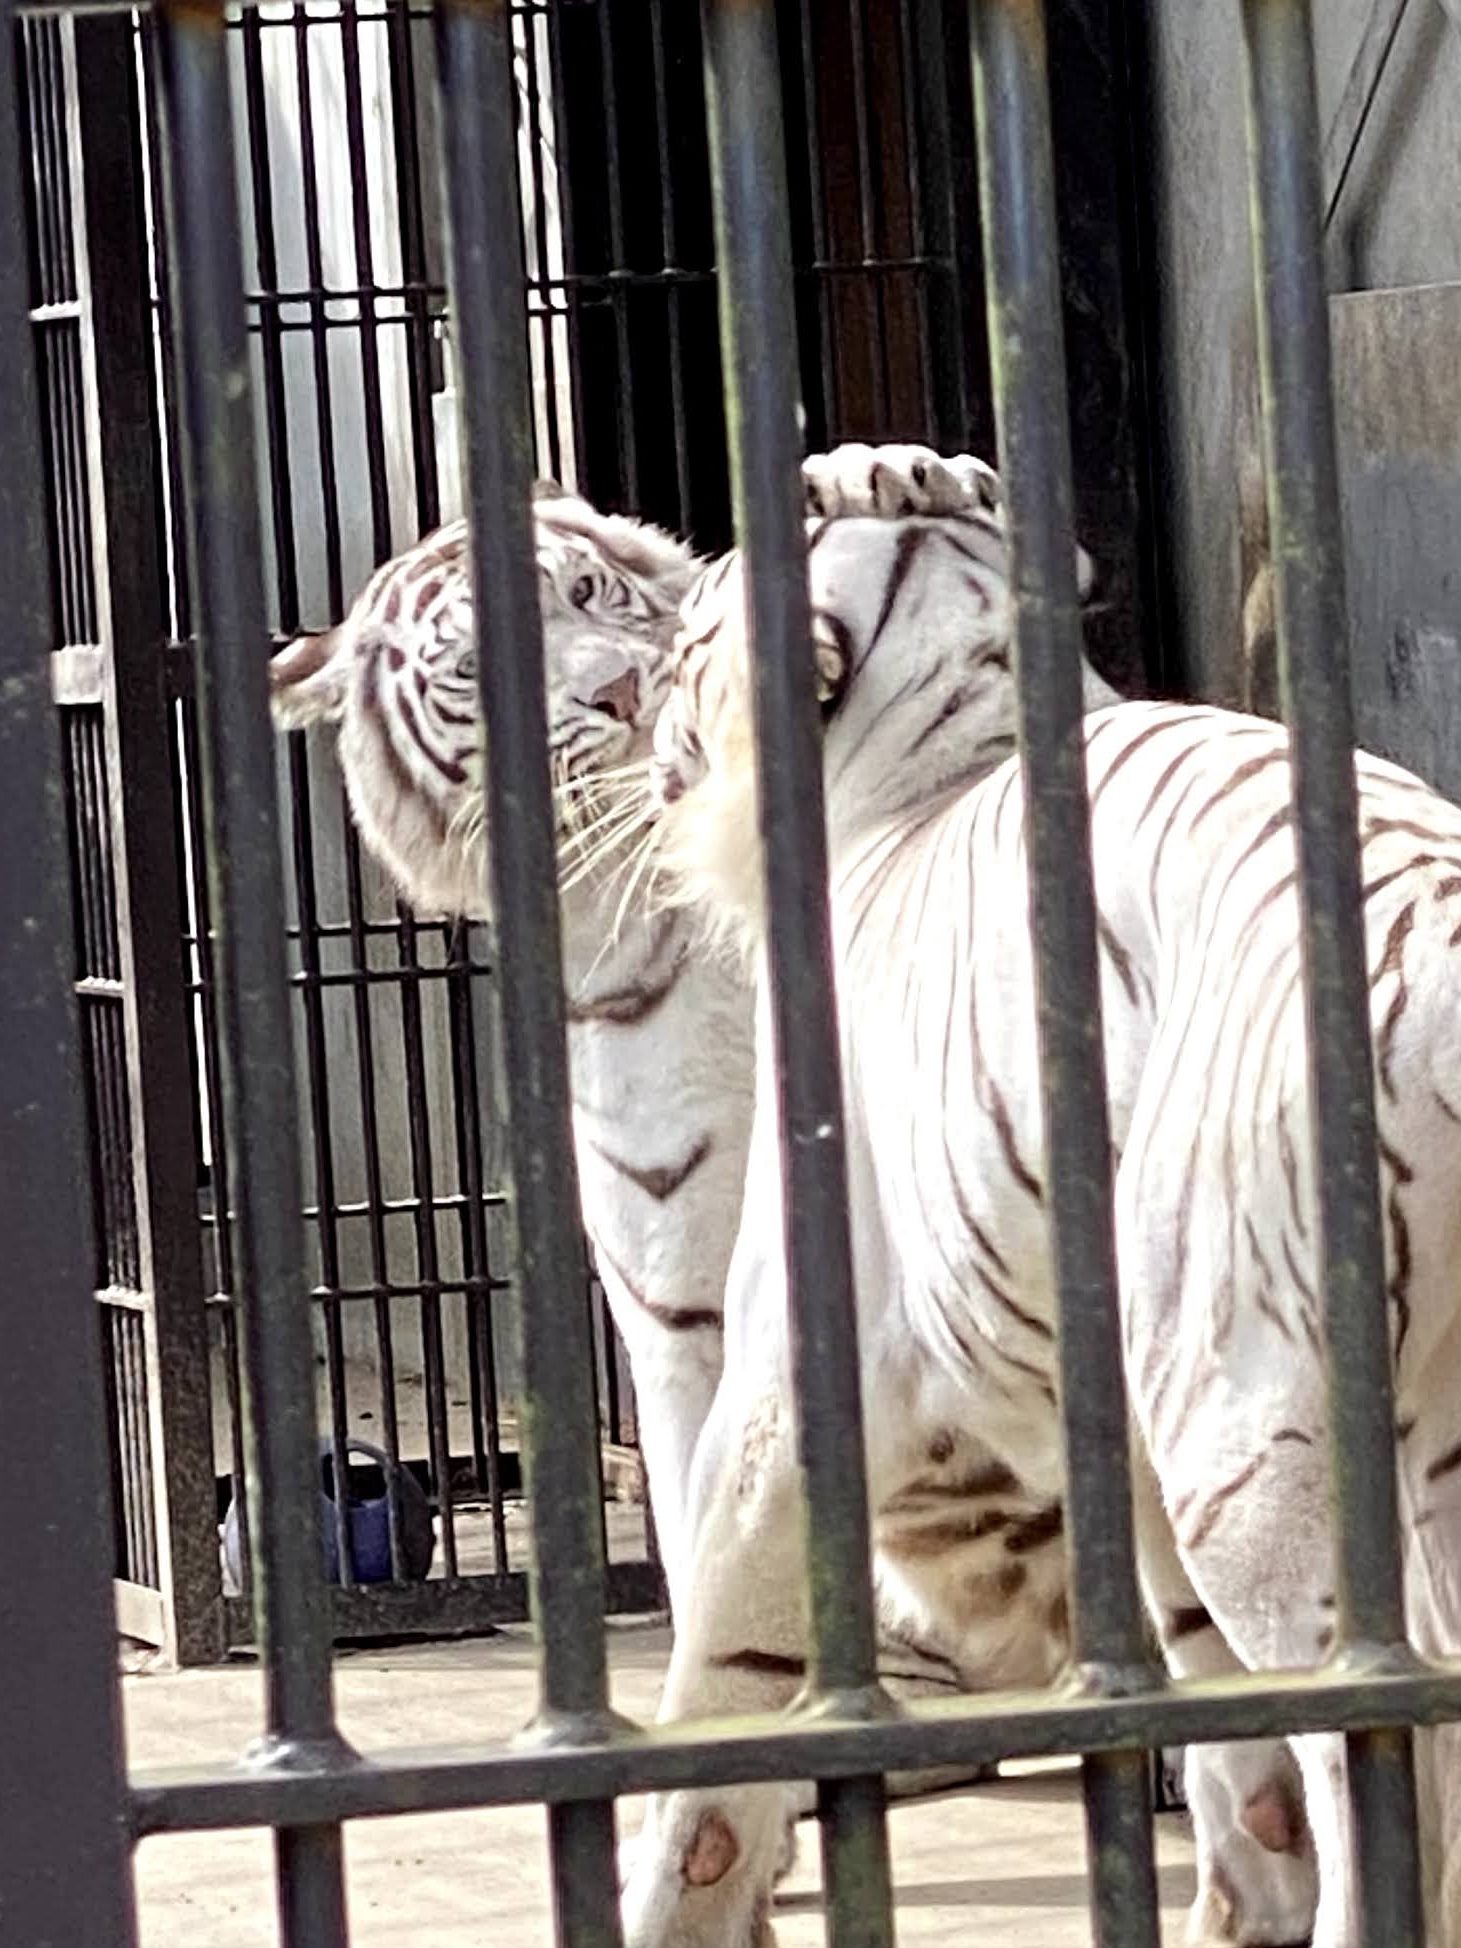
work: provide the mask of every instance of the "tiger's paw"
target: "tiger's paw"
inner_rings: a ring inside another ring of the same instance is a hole
[[[857,516],[893,519],[916,514],[943,515],[998,510],[1001,503],[998,478],[991,468],[971,455],[942,457],[926,446],[915,444],[870,445],[849,441],[827,453],[808,456],[802,468],[807,516],[832,520]]]
[[[770,1916],[772,1885],[785,1858],[785,1842],[792,1815],[791,1797],[783,1787],[704,1789],[651,1797],[621,1896],[625,1948],[775,1948]]]

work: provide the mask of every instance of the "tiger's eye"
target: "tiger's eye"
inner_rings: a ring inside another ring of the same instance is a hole
[[[592,598],[594,591],[594,581],[590,575],[582,575],[575,580],[569,591],[569,600],[572,606],[579,608],[585,608]]]

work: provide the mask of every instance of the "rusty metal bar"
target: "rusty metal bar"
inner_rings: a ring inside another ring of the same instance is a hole
[[[1337,1656],[1354,1667],[1409,1664],[1399,1539],[1394,1400],[1371,1043],[1338,468],[1333,413],[1328,301],[1324,282],[1318,121],[1309,0],[1245,0],[1243,9],[1262,404],[1283,708],[1291,739],[1309,1061],[1337,1538]],[[1369,1948],[1396,1948],[1422,1939],[1416,1792],[1408,1738],[1391,1733],[1350,1737],[1349,1758],[1360,1888]]]
[[[1108,1690],[1155,1684],[1134,1571],[1128,1433],[1111,1203],[1112,1183],[1082,723],[1082,637],[1075,561],[1070,441],[1042,0],[971,0],[980,184],[996,417],[1010,531],[1020,736],[1035,959],[1047,1198],[1059,1317],[1060,1406],[1064,1428],[1074,1656],[1091,1687]],[[1099,1948],[1157,1948],[1158,1914],[1147,1765],[1137,1753],[1088,1756],[1083,1770],[1094,1927]]]
[[[584,1293],[565,1037],[555,840],[548,757],[542,635],[531,507],[533,461],[525,287],[520,225],[510,12],[505,0],[445,0],[439,12],[439,62],[455,337],[462,365],[466,502],[470,524],[493,905],[506,922],[498,934],[498,970],[523,1361],[521,1433],[533,1531],[532,1606],[541,1658],[540,1730],[549,1741],[608,1739],[616,1728],[608,1703],[602,1496],[591,1337]],[[616,1948],[620,1939],[613,1807],[610,1800],[580,1797],[549,1812],[556,1934],[563,1948]]]
[[[323,1574],[311,1311],[304,1265],[298,1114],[284,939],[286,904],[266,671],[267,647],[260,525],[223,6],[180,0],[161,15],[161,68],[173,299],[182,356],[182,426],[197,644],[195,660],[205,795],[207,869],[217,941],[229,1167],[227,1197],[243,1343],[245,1461],[256,1629],[264,1675],[266,1732],[260,1760],[280,1770],[350,1758],[334,1719],[329,1612]],[[285,1948],[345,1948],[347,1932],[340,1829],[330,1820],[275,1837],[278,1896]]]

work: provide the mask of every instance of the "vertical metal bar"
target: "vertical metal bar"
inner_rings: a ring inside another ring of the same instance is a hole
[[[163,101],[175,309],[183,358],[184,449],[198,633],[196,673],[206,791],[208,873],[217,932],[237,1292],[244,1344],[245,1431],[255,1622],[265,1687],[266,1757],[286,1766],[309,1754],[344,1754],[334,1717],[329,1616],[321,1566],[312,1325],[304,1267],[300,1154],[283,926],[285,907],[273,735],[268,712],[265,615],[240,237],[223,7],[183,0],[163,13]],[[277,1836],[275,1856],[287,1948],[345,1948],[347,1930],[339,1827],[323,1826]]]
[[[834,992],[818,715],[813,693],[796,411],[795,324],[776,18],[773,0],[704,0],[704,43],[735,530],[748,569],[748,622],[755,674],[755,718],[768,923],[768,969],[776,1062],[799,1449],[809,1514],[807,1559],[812,1637],[810,1671],[816,1688],[848,1712],[875,1713],[885,1702],[877,1684],[862,1420],[836,1021],[828,1002]],[[874,1775],[821,1786],[829,1936],[834,1948],[873,1948],[892,1939],[891,1888],[882,1781]]]
[[[961,330],[953,184],[952,123],[948,76],[944,56],[943,0],[906,0],[904,45],[910,152],[916,160],[914,188],[914,232],[916,253],[925,260],[919,279],[928,393],[927,407],[936,445],[949,453],[966,447],[969,438],[965,347]]]
[[[661,238],[664,272],[678,273],[681,267],[675,164],[672,151],[663,0],[650,0],[649,18],[661,199]],[[692,496],[689,447],[690,439],[686,416],[686,379],[682,307],[683,287],[677,274],[667,277],[665,289],[670,369],[671,422],[675,455],[677,498],[676,529],[683,534],[691,522]]]
[[[882,156],[873,136],[866,0],[846,0],[851,61],[851,87],[857,162],[861,292],[871,340],[870,366],[873,396],[874,440],[890,438],[890,376],[884,272],[879,266],[886,253],[879,217],[884,208],[881,177]]]
[[[213,1661],[223,1650],[208,1343],[197,1207],[188,998],[185,984],[171,728],[158,670],[166,607],[157,519],[152,334],[140,159],[140,110],[132,22],[126,16],[83,16],[67,25],[65,51],[73,114],[74,253],[83,300],[82,369],[99,637],[104,646],[104,741],[116,853],[117,975],[122,979],[138,1243],[137,1277],[144,1290],[145,1397],[154,1465],[157,1547],[168,1651],[180,1664]]]
[[[599,1534],[600,1474],[590,1347],[582,1328],[582,1242],[572,1216],[579,1206],[571,1145],[554,849],[536,560],[530,516],[532,440],[516,175],[513,81],[506,0],[452,0],[441,11],[441,63],[454,302],[466,381],[468,480],[473,511],[472,572],[479,637],[502,651],[481,659],[494,910],[505,918],[498,941],[514,1216],[523,1317],[524,1435],[535,1536],[534,1609],[542,1641],[545,1715],[605,1723],[608,1666],[602,1624],[603,1565]]]
[[[1308,0],[1244,0],[1250,171],[1266,467],[1278,613],[1278,650],[1284,712],[1291,744],[1330,1411],[1331,1455],[1338,1521],[1337,1618],[1340,1654],[1366,1661],[1407,1657],[1398,1521],[1393,1397],[1353,753],[1354,741],[1327,298],[1323,270],[1319,134]],[[1347,1741],[1367,1939],[1372,1948],[1422,1939],[1415,1787],[1407,1737],[1358,1735]]]
[[[818,717],[813,697],[797,427],[794,323],[774,11],[769,0],[706,0],[705,41],[736,532],[749,572],[749,625],[754,654],[761,808],[770,917],[769,954],[777,1055],[802,1459],[815,1520],[811,1592],[814,1676],[821,1690],[853,1693],[874,1683],[875,1661],[861,1417],[836,1030],[826,1002],[833,989]]]
[[[1051,1240],[1059,1303],[1059,1352],[1070,1546],[1073,1652],[1091,1682],[1106,1689],[1160,1681],[1150,1663],[1133,1566],[1133,1527],[1111,1199],[1111,1175],[1082,723],[1081,630],[1074,550],[1073,494],[1042,0],[971,0],[981,202],[1000,462],[1005,474],[1016,612],[1017,675]],[[1138,1755],[1089,1756],[1083,1767],[1095,1936],[1100,1948],[1157,1948],[1158,1918],[1147,1768]]]
[[[352,216],[361,372],[362,409],[374,548],[378,563],[391,555],[393,543],[381,383],[379,336],[368,169],[365,145],[365,121],[359,35],[359,18],[355,0],[342,0],[339,25]]]
[[[546,459],[548,475],[561,480],[563,453],[556,402],[558,387],[555,341],[555,307],[562,295],[555,285],[549,242],[547,185],[545,180],[540,53],[546,54],[547,35],[540,40],[541,12],[528,7],[518,17],[522,45],[524,90],[528,145],[533,181],[533,240],[538,268],[537,287],[543,310],[537,321],[545,408],[546,452],[536,456],[540,472]]]
[[[502,1482],[499,1404],[493,1311],[494,1288],[485,1217],[481,1091],[475,1044],[474,1013],[484,1002],[473,994],[472,927],[460,921],[452,931],[447,974],[459,1180],[462,1188],[462,1252],[472,1344],[474,1401],[480,1396],[482,1427],[479,1434],[474,1422],[474,1439],[480,1442],[479,1485],[486,1484],[492,1533],[494,1574],[505,1575],[509,1567]]]
[[[347,1385],[341,1300],[341,1268],[333,1137],[329,1055],[326,1032],[308,753],[302,735],[289,739],[294,878],[299,910],[300,980],[319,1260],[323,1295],[320,1301],[330,1408],[331,1506],[340,1584],[349,1588],[356,1581],[349,1515]],[[393,1575],[401,1579],[398,1496],[389,1492],[388,1517]],[[264,383],[271,393],[270,412],[283,406],[283,392],[273,392],[283,375],[265,361]],[[297,609],[284,611],[289,623],[297,625]],[[245,31],[259,17],[252,12],[245,16]],[[281,588],[281,604],[289,598],[290,583]],[[279,456],[271,452],[271,474]]]
[[[291,18],[299,106],[300,182],[309,295],[309,321],[313,368],[327,594],[331,620],[339,619],[344,607],[342,546],[329,337],[331,323],[326,310],[319,182],[321,166],[314,126],[310,33],[315,30],[303,5],[295,4]],[[347,812],[346,829],[353,832]]]
[[[598,0],[609,238],[608,292],[614,321],[619,388],[617,399],[621,493],[630,512],[641,512],[641,488],[634,395],[634,379],[626,277],[629,270],[625,232],[625,210],[620,143],[614,0]]]
[[[418,1309],[422,1355],[422,1392],[429,1454],[441,1533],[443,1565],[448,1578],[458,1575],[458,1562],[451,1482],[449,1409],[446,1383],[434,1163],[419,980],[416,927],[403,915],[397,925],[397,956],[403,977],[399,998],[416,1248],[416,1276],[419,1287]]]
[[[407,314],[409,390],[418,521],[423,531],[433,529],[440,521],[440,501],[432,404],[432,331],[426,241],[426,209],[423,189],[412,14],[405,0],[388,8],[385,25],[388,37],[398,233]]]
[[[831,448],[842,435],[842,390],[839,378],[839,342],[834,323],[825,189],[821,157],[821,120],[819,111],[817,26],[811,0],[799,0],[798,16],[803,94],[802,110],[807,130],[808,197],[813,261],[809,272],[811,295],[816,308],[821,356],[817,383],[821,413],[808,412],[809,437]]]
[[[487,749],[486,789],[493,901],[499,915],[498,958],[523,1365],[522,1438],[533,1529],[532,1606],[540,1647],[540,1722],[546,1735],[606,1736],[612,1728],[603,1619],[605,1587],[600,1468],[590,1339],[583,1329],[582,1254],[571,1132],[541,626],[531,512],[533,444],[517,167],[512,41],[508,0],[446,0],[437,15],[453,311],[461,350],[472,582],[479,639],[497,651],[478,660]],[[556,1921],[561,1948],[617,1948],[620,1937],[612,1802],[555,1807],[548,1816]]]
[[[0,813],[6,838],[0,872],[0,1202],[8,1344],[0,1369],[0,1481],[28,1484],[6,1500],[6,1562],[25,1569],[0,1578],[0,1627],[7,1654],[0,1686],[0,1802],[4,1807],[4,1871],[0,1878],[0,1938],[65,1943],[71,1948],[131,1948],[135,1929],[126,1841],[110,1571],[111,1531],[91,1239],[85,1192],[87,1157],[72,980],[74,952],[58,726],[50,688],[51,629],[39,423],[27,289],[29,269],[20,181],[15,16],[0,7],[0,450],[0,615]]]
[[[368,980],[370,953],[359,839],[345,807],[344,853],[348,934],[351,950],[351,993],[356,1059],[356,1084],[361,1113],[360,1131],[365,1179],[366,1226],[370,1254],[378,1386],[384,1446],[391,1464],[391,1521],[395,1535],[393,1564],[399,1565],[400,1512],[398,1487],[402,1470],[390,1277],[389,1248],[385,1222],[386,1200],[375,1058],[374,1021]]]

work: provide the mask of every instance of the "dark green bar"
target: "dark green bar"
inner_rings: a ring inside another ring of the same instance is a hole
[[[813,1683],[823,1693],[870,1691],[877,1681],[870,1549],[829,910],[819,715],[814,696],[797,421],[796,344],[775,9],[771,0],[706,0],[703,15],[735,533],[748,569],[759,789],[768,912],[767,960],[775,1047],[799,1444],[807,1501]]]
[[[462,359],[467,502],[471,513],[471,565],[478,639],[491,650],[477,659],[488,755],[486,788],[499,987],[523,1361],[522,1442],[533,1534],[532,1602],[541,1655],[541,1711],[547,1728],[608,1729],[600,1463],[570,1115],[541,625],[530,501],[533,459],[509,13],[506,0],[448,1],[438,15],[446,191],[450,216],[453,332]]]
[[[749,630],[755,676],[755,727],[768,920],[767,971],[776,1066],[798,1443],[806,1497],[811,1680],[821,1695],[874,1717],[887,1706],[877,1685],[868,1511],[827,873],[819,720],[813,688],[797,417],[796,322],[793,293],[776,11],[772,0],[705,0],[703,15],[723,351],[736,534],[749,572]],[[834,1948],[883,1948],[892,1941],[891,1893],[881,1779],[871,1777],[824,1785],[821,1798],[829,1934]]]
[[[1112,1188],[1083,735],[1082,637],[1074,549],[1073,494],[1042,0],[971,0],[983,230],[996,415],[1011,539],[1018,694],[1051,1239],[1057,1289],[1074,1656],[1093,1686],[1116,1690],[1154,1681],[1134,1569],[1128,1437],[1111,1202]],[[1092,1758],[1084,1779],[1097,1948],[1158,1948],[1159,1922],[1146,1767]]]
[[[1359,1662],[1408,1661],[1399,1537],[1393,1397],[1353,753],[1354,734],[1327,294],[1323,271],[1319,133],[1308,0],[1245,0],[1250,169],[1266,463],[1284,716],[1291,734],[1305,988],[1310,1032],[1310,1101],[1314,1128],[1333,1476],[1338,1527],[1337,1618],[1340,1656]],[[1411,1948],[1423,1935],[1414,1777],[1409,1736],[1395,1731],[1348,1740],[1348,1761],[1359,1877],[1368,1948]]]
[[[571,1126],[538,576],[531,515],[533,460],[510,14],[507,0],[445,0],[437,14],[453,326],[463,368],[466,480],[481,708],[487,745],[486,792],[502,1035],[523,1367],[521,1436],[533,1538],[530,1586],[540,1659],[539,1729],[544,1743],[608,1738],[612,1731],[604,1629],[605,1574],[598,1430]],[[616,1948],[621,1938],[611,1804],[560,1805],[549,1812],[549,1842],[556,1934],[561,1948]]]
[[[843,1780],[823,1779],[818,1793],[828,1948],[883,1948],[892,1941],[891,1916],[893,1896],[884,1782],[881,1776],[867,1776]]]
[[[235,1295],[242,1331],[243,1431],[255,1625],[265,1683],[265,1761],[280,1767],[349,1761],[334,1720],[329,1620],[319,1541],[319,1486],[309,1283],[305,1275],[297,1101],[283,924],[286,908],[266,665],[267,634],[240,236],[223,7],[186,0],[160,15],[170,261],[182,364],[182,439],[196,633],[195,654],[210,910],[216,932]],[[339,1832],[326,1812],[319,1831],[278,1840],[276,1864],[283,1948],[345,1948],[347,1929]]]

